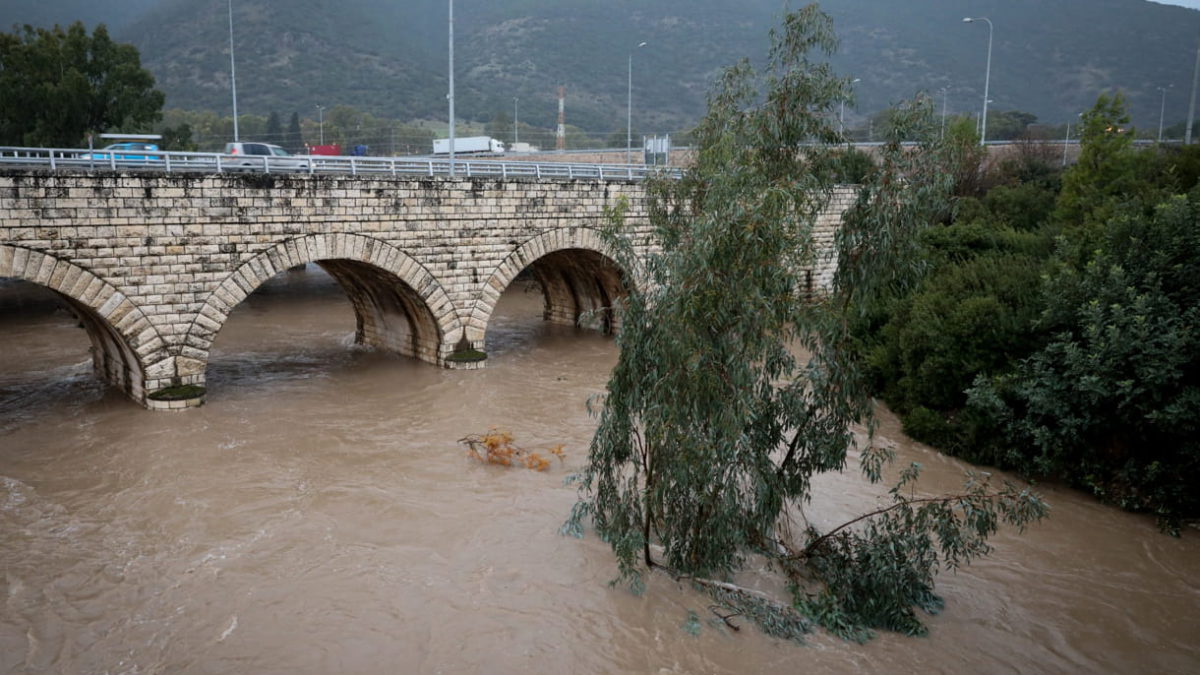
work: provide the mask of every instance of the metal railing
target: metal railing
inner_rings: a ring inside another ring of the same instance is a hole
[[[449,176],[451,171],[448,159],[436,158],[370,157],[303,155],[285,157],[237,155],[214,153],[119,150],[114,151],[79,149],[0,147],[0,167],[17,167],[47,169],[54,171],[81,170],[210,173],[250,172],[276,174],[328,174],[373,176],[392,175]],[[473,159],[458,156],[454,164],[456,177],[536,178],[541,179],[640,180],[656,176],[680,177],[679,168],[621,164],[594,164]]]

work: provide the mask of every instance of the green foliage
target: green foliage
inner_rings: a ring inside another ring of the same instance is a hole
[[[1015,140],[1025,135],[1029,126],[1037,123],[1037,116],[1031,113],[1016,110],[1004,111],[989,110],[987,132],[988,140]]]
[[[162,138],[160,146],[163,150],[172,151],[197,151],[197,145],[194,140],[194,133],[191,127],[186,123],[181,123],[177,126],[173,127],[163,127],[160,131]]]
[[[965,390],[979,373],[992,373],[1007,368],[1008,364],[1031,353],[1037,346],[1033,326],[1040,313],[1041,276],[1044,264],[1034,257],[1018,254],[990,253],[945,266],[926,279],[919,290],[902,302],[884,330],[884,346],[874,355],[874,364],[884,370],[895,383],[886,390],[889,403],[902,412],[919,405],[941,410],[955,410],[965,403]]]
[[[283,130],[281,120],[278,113],[272,109],[267,119],[264,131],[264,136],[275,139],[283,139]]]
[[[903,494],[919,475],[921,466],[912,463],[902,474],[900,481],[890,492],[894,504],[868,515],[865,526],[859,529],[843,528],[825,534],[809,531],[807,549],[811,560],[810,569],[826,586],[818,593],[808,595],[799,603],[839,635],[861,642],[871,635],[869,628],[880,628],[911,635],[924,635],[927,631],[915,609],[937,614],[943,607],[943,600],[934,593],[934,574],[940,565],[952,570],[992,551],[987,541],[1003,521],[1021,526],[1044,517],[1049,507],[1031,492],[1008,483],[994,493],[988,474],[969,474],[962,494],[925,499]]]
[[[608,242],[637,286],[629,288],[619,337],[620,357],[612,374],[581,482],[581,498],[565,529],[578,533],[585,515],[614,550],[622,578],[639,588],[645,569],[661,568],[692,580],[752,615],[759,625],[797,639],[804,623],[788,622],[794,611],[713,580],[730,576],[754,554],[775,562],[794,584],[793,602],[804,609],[815,596],[837,612],[813,612],[818,620],[839,616],[838,629],[898,628],[917,633],[914,625],[882,619],[926,605],[937,567],[969,560],[999,519],[1021,524],[1044,513],[1035,497],[1022,496],[1023,508],[1008,508],[1004,493],[982,489],[974,501],[956,496],[911,499],[896,489],[897,509],[873,512],[823,534],[809,522],[805,541],[794,541],[787,523],[810,498],[813,475],[844,469],[855,423],[869,420],[872,405],[848,327],[857,308],[914,283],[915,235],[947,209],[950,185],[943,148],[928,143],[902,149],[901,138],[930,138],[935,129],[928,99],[904,106],[891,117],[893,134],[836,236],[839,266],[829,298],[804,304],[805,271],[818,257],[813,228],[836,180],[840,134],[827,123],[836,104],[848,95],[848,82],[809,54],[831,51],[836,45],[829,18],[812,5],[788,15],[773,36],[769,69],[761,77],[745,61],[727,70],[710,100],[708,114],[696,130],[698,162],[682,179],[651,184],[651,220],[661,251],[640,263],[617,209]],[[867,448],[863,470],[878,481],[884,454]],[[849,578],[834,572],[849,559],[857,566]]]
[[[1200,252],[1195,198],[1165,196],[1195,181],[1196,152],[1133,149],[1121,97],[1102,97],[1084,117],[1081,161],[1063,175],[1061,195],[1051,157],[1030,144],[1002,162],[995,174],[1000,183],[981,197],[961,199],[954,224],[924,234],[925,256],[931,269],[914,291],[867,308],[854,330],[869,357],[876,388],[902,416],[906,433],[957,455],[1017,469],[1031,476],[1062,478],[1124,508],[1154,512],[1169,529],[1200,514],[1193,486],[1200,475],[1200,448],[1194,440],[1200,395]]]
[[[842,184],[861,184],[866,182],[870,174],[876,167],[875,163],[869,154],[854,147],[849,147],[835,156],[835,180]]]
[[[1178,197],[1161,205],[1152,217],[1133,211],[1108,222],[1101,252],[1082,271],[1064,270],[1046,286],[1046,322],[1056,331],[1050,342],[1009,375],[980,378],[970,393],[973,408],[1003,423],[1009,462],[1038,475],[1060,475],[1127,509],[1154,511],[1169,528],[1176,528],[1180,519],[1200,516],[1200,502],[1194,487],[1200,476],[1200,444],[1195,439],[1200,415],[1200,202]]]
[[[303,134],[300,122],[300,118],[298,112],[293,112],[290,118],[288,127],[284,141],[284,147],[290,152],[294,154],[302,154],[304,150]]]
[[[967,117],[954,117],[949,122],[945,131],[943,144],[946,155],[945,167],[953,181],[953,194],[957,196],[974,196],[982,193],[982,183],[984,172],[984,163],[987,157],[987,149],[980,145],[980,140],[975,121]]]
[[[204,396],[206,392],[206,388],[201,385],[190,384],[186,385],[175,385],[157,390],[147,395],[150,400],[161,401],[178,401],[196,399]]]
[[[498,139],[506,144],[511,144],[513,140],[513,120],[506,110],[500,110],[492,115],[485,128],[485,135]]]
[[[143,131],[160,118],[164,95],[154,88],[154,77],[142,68],[137,50],[131,45],[113,42],[103,23],[89,35],[82,23],[77,22],[67,28],[35,29],[28,26],[15,33],[0,33],[0,137],[0,144],[34,146],[81,147],[88,132]]]
[[[1148,156],[1133,149],[1134,134],[1127,126],[1129,122],[1124,96],[1118,93],[1112,96],[1101,94],[1093,107],[1082,115],[1080,139],[1081,149],[1078,161],[1064,174],[1062,190],[1057,201],[1055,216],[1061,223],[1085,230],[1084,234],[1114,215],[1121,206],[1135,200],[1152,205],[1158,195],[1144,170],[1139,170],[1139,164],[1147,161]]]

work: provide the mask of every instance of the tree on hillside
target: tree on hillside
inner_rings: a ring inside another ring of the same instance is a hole
[[[485,126],[485,135],[498,139],[507,144],[511,144],[513,137],[513,121],[511,116],[506,111],[502,110],[495,113],[490,120]]]
[[[14,33],[0,33],[0,127],[0,143],[11,145],[74,147],[82,145],[88,132],[125,131],[144,131],[161,117],[164,95],[155,89],[153,76],[141,67],[139,54],[133,46],[112,41],[104,25],[98,25],[90,36],[81,22],[67,28],[37,29],[28,26]]]
[[[932,590],[938,566],[954,567],[988,551],[987,539],[1003,520],[1020,526],[1045,514],[1039,498],[1012,485],[990,486],[984,475],[971,476],[960,495],[921,496],[912,492],[919,467],[904,469],[887,505],[840,525],[805,518],[815,475],[844,469],[853,440],[852,425],[870,420],[871,402],[847,325],[859,306],[914,279],[915,234],[947,208],[950,184],[935,145],[901,149],[900,139],[936,136],[931,104],[927,99],[893,115],[892,135],[837,236],[838,271],[829,297],[805,303],[810,286],[806,272],[819,257],[814,228],[839,174],[841,135],[830,123],[850,84],[809,53],[833,51],[836,43],[829,18],[814,5],[786,15],[783,27],[774,33],[769,72],[760,76],[745,61],[727,70],[696,133],[697,164],[681,180],[652,183],[650,213],[660,251],[640,264],[618,214],[608,238],[633,280],[622,317],[619,360],[611,376],[581,482],[581,498],[565,528],[579,534],[586,516],[616,554],[621,576],[638,588],[646,570],[661,569],[697,584],[728,609],[754,620],[770,634],[797,638],[814,619],[841,635],[864,640],[875,627],[917,634],[925,630],[915,609],[933,610],[941,603]],[[754,558],[787,575],[794,597],[782,603],[725,581]],[[888,453],[869,444],[861,449],[865,475],[879,481]]]
[[[285,144],[286,149],[293,154],[301,154],[304,150],[303,136],[298,112],[293,112],[290,119]]]
[[[1021,137],[1030,125],[1036,124],[1037,116],[1031,113],[1015,110],[1008,111],[997,111],[989,113],[988,124],[988,140],[1013,140]]]
[[[271,109],[266,124],[264,134],[265,139],[269,142],[275,144],[283,144],[285,139],[281,120],[279,114],[275,111]]]

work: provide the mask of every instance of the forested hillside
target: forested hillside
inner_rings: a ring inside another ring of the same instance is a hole
[[[918,90],[946,93],[949,112],[974,112],[981,104],[988,29],[985,23],[962,24],[963,15],[991,17],[995,25],[991,94],[994,110],[1025,110],[1049,123],[1061,123],[1090,106],[1102,90],[1121,89],[1127,96],[1134,123],[1146,128],[1157,126],[1161,87],[1173,85],[1167,96],[1167,125],[1184,119],[1200,18],[1200,12],[1138,0],[828,0],[822,5],[834,18],[843,47],[835,62],[842,72],[857,78],[858,104],[847,111],[854,121]],[[548,127],[556,115],[555,90],[560,83],[568,87],[568,122],[600,132],[624,129],[628,57],[633,54],[635,128],[650,133],[689,127],[702,112],[706,93],[718,69],[744,56],[761,62],[763,37],[785,6],[799,6],[799,0],[606,0],[459,0],[455,3],[458,109],[462,118],[486,121],[501,110],[511,112],[518,97],[521,120]],[[441,119],[446,113],[446,0],[234,0],[240,105],[243,112],[298,111],[309,116],[317,105],[346,105],[395,119]],[[136,44],[173,107],[227,111],[229,105],[227,0],[59,0],[53,3],[9,0],[0,7],[0,24],[107,21],[118,37]]]

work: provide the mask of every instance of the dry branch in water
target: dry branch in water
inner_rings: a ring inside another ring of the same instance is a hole
[[[469,456],[483,463],[509,467],[519,463],[529,469],[546,472],[552,461],[536,452],[527,451],[513,444],[513,437],[509,431],[492,428],[485,435],[471,434],[457,441],[466,447]],[[558,458],[561,464],[565,457],[564,446],[558,445],[545,451]]]

